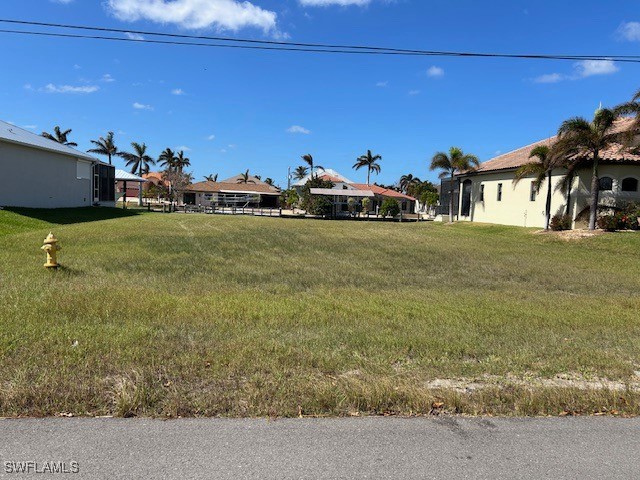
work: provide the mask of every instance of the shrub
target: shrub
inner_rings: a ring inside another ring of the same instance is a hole
[[[369,212],[370,208],[370,204],[371,202],[369,198],[365,197],[362,201],[361,203],[362,205],[362,210],[365,212]]]
[[[615,215],[605,215],[600,217],[599,217],[597,222],[600,229],[611,232],[618,230],[618,220]]]
[[[399,202],[391,198],[386,198],[383,202],[381,206],[379,211],[379,215],[383,217],[391,216],[394,217],[399,214],[401,210]]]
[[[310,208],[309,213],[313,215],[317,215],[326,217],[331,215],[333,210],[333,204],[329,198],[325,196],[319,196],[314,199]]]
[[[349,211],[354,217],[360,210],[360,205],[357,199],[353,197],[349,197],[347,201]]]
[[[281,193],[281,202],[288,208],[290,208],[297,204],[299,200],[299,196],[295,189],[289,189],[291,190],[286,190]]]
[[[563,231],[572,229],[572,217],[569,215],[555,215],[551,220],[550,224],[550,228],[554,231]]]

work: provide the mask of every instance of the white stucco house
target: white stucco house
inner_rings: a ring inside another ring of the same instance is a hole
[[[460,220],[518,226],[543,228],[545,224],[546,194],[548,185],[545,181],[537,195],[532,186],[533,178],[514,183],[515,173],[520,166],[537,160],[529,157],[532,149],[540,145],[552,145],[557,137],[552,137],[496,157],[482,164],[473,171],[457,175],[454,189],[455,209]],[[600,189],[600,206],[614,206],[629,202],[640,202],[640,156],[619,145],[615,145],[602,153],[599,167]],[[556,186],[565,173],[564,169],[554,169],[552,176],[552,191],[551,216],[568,213],[572,216],[574,229],[585,227],[588,216],[592,171],[590,164],[578,170],[568,199]],[[448,184],[443,183],[441,201],[444,217],[448,219]],[[626,129],[632,119],[620,119],[617,128]]]
[[[115,168],[89,155],[10,124],[0,121],[0,207],[59,208],[79,207],[97,205],[115,207]]]

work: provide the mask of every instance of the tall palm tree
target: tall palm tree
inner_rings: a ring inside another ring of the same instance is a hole
[[[599,170],[600,153],[621,140],[625,134],[615,131],[616,112],[609,109],[600,109],[595,114],[594,118],[591,122],[581,117],[574,117],[563,122],[558,131],[558,136],[567,149],[571,149],[581,152],[572,162],[580,162],[586,160],[592,165],[591,196],[590,203],[589,230],[595,230],[597,217],[597,211],[599,200]]]
[[[265,183],[271,186],[274,186],[274,180],[271,178],[269,177],[264,180]]]
[[[540,191],[543,183],[547,180],[547,194],[545,212],[545,230],[549,230],[551,215],[552,191],[552,186],[551,182],[553,169],[556,167],[556,161],[550,147],[546,145],[540,145],[531,150],[529,158],[536,158],[537,161],[525,164],[518,168],[515,173],[514,184],[518,184],[523,179],[527,177],[533,177],[533,186],[537,195]]]
[[[147,147],[145,143],[140,144],[132,141],[131,146],[133,149],[133,153],[127,152],[120,152],[117,154],[126,161],[126,166],[131,168],[131,173],[135,174],[137,169],[139,177],[149,172],[149,166],[156,163],[154,159],[147,154]],[[142,185],[140,185],[139,194],[139,205],[142,206],[143,202],[143,196]]]
[[[237,181],[238,185],[239,184],[257,183],[255,181],[251,179],[251,175],[249,174],[249,170],[246,170],[246,172],[240,174],[240,178]]]
[[[321,166],[317,165],[314,164],[314,160],[312,155],[310,154],[306,154],[301,157],[309,166],[312,177],[314,175],[316,170],[319,169],[323,170],[325,169]]]
[[[190,166],[190,159],[186,157],[184,151],[180,151],[177,155],[175,162],[175,166],[176,166],[178,172],[182,173],[184,168]]]
[[[400,189],[405,193],[409,193],[408,192],[411,186],[422,183],[421,182],[421,180],[417,177],[415,177],[411,174],[406,174],[408,175],[404,175],[400,178],[399,185]]]
[[[158,159],[159,165],[167,170],[172,170],[176,168],[176,155],[174,151],[167,147],[160,155]]]
[[[204,176],[205,180],[208,181],[213,182],[217,182],[218,176],[218,174],[210,174],[212,175],[208,175]]]
[[[47,132],[42,132],[41,136],[42,136],[48,139],[67,146],[72,147],[78,147],[77,143],[68,141],[68,136],[71,134],[72,130],[70,129],[64,131],[63,132],[59,126],[55,126],[53,135]]]
[[[640,132],[640,90],[634,95],[631,101],[618,106],[613,112],[618,116],[626,116],[628,115],[635,116],[634,122],[630,126],[627,132],[626,144],[629,145]],[[640,148],[636,148],[637,151],[640,151]]]
[[[133,153],[125,152],[119,152],[119,156],[123,158],[126,162],[126,166],[131,168],[131,173],[135,174],[137,170],[139,176],[149,172],[149,167],[157,162],[147,154],[147,147],[145,143],[140,144],[132,141],[131,146],[133,149]]]
[[[118,150],[114,142],[114,132],[108,132],[106,137],[101,137],[97,140],[91,140],[91,143],[97,147],[89,150],[87,152],[92,153],[107,156],[109,165],[113,164],[112,163],[112,157],[117,154]]]
[[[469,154],[465,154],[462,149],[455,147],[451,147],[448,154],[444,152],[437,152],[431,160],[430,170],[441,170],[440,178],[450,178],[450,188],[449,192],[450,202],[449,208],[450,218],[450,222],[453,222],[453,210],[454,200],[453,196],[454,188],[454,179],[456,172],[463,172],[472,170],[479,166],[479,159],[475,155]]]
[[[367,185],[371,184],[370,183],[370,176],[371,172],[376,172],[374,173],[379,174],[381,170],[381,166],[378,162],[382,160],[382,155],[373,155],[370,149],[366,154],[359,157],[353,167],[356,170],[360,170],[358,169],[367,167]]]
[[[294,174],[294,178],[297,180],[301,180],[305,178],[308,174],[309,170],[308,167],[302,166],[300,166],[295,169]]]

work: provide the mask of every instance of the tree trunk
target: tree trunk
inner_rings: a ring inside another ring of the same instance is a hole
[[[566,210],[566,215],[572,215],[571,208],[571,193],[574,179],[573,174],[569,180],[569,183],[566,196],[567,201]]]
[[[109,165],[112,165],[112,155],[110,154],[108,154],[108,157]]]
[[[597,210],[599,199],[599,178],[598,173],[599,153],[597,150],[594,155],[593,171],[591,185],[591,200],[590,209],[589,226],[589,230],[593,231],[596,227],[597,214]]]
[[[452,173],[450,181],[450,220],[449,224],[454,222],[454,212],[453,214],[454,206],[454,200],[453,196],[454,192],[454,186],[453,188],[454,182],[454,177]]]
[[[551,186],[552,178],[552,170],[549,170],[548,175],[548,189],[546,202],[545,223],[545,230],[549,230],[551,215],[552,190],[552,184]]]
[[[143,201],[142,182],[139,182],[139,206],[143,206]],[[139,171],[139,176],[142,177],[142,164],[140,164]]]
[[[367,184],[369,187],[370,183],[370,174],[371,170],[369,169],[368,168],[367,180]]]

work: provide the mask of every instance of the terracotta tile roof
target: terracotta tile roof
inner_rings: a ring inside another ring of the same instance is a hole
[[[364,184],[353,184],[349,184],[357,190],[371,190],[374,194],[382,196],[387,197],[416,201],[416,199],[410,196],[394,190],[384,188],[374,184],[370,185]]]
[[[271,195],[280,195],[280,190],[263,182],[259,183],[247,183],[247,184],[204,181],[193,184],[186,188],[186,191],[190,192],[209,193],[230,192],[247,193],[255,193]]]
[[[508,153],[501,155],[481,164],[475,171],[479,173],[493,171],[514,169],[528,163],[532,163],[538,161],[534,158],[529,158],[530,153],[533,148],[544,145],[551,146],[557,139],[557,135],[550,138],[536,142]],[[636,162],[640,163],[640,155],[630,153],[624,150],[621,145],[615,144],[601,154],[601,160],[608,162]],[[633,119],[625,118],[617,121],[616,130],[621,131],[629,126]]]

